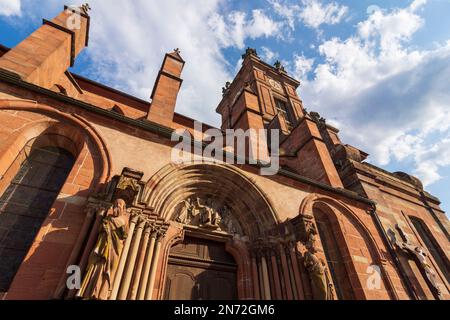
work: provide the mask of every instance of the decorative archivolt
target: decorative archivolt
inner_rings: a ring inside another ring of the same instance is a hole
[[[243,174],[240,170],[228,165],[202,162],[194,163],[178,165],[168,165],[152,177],[146,185],[142,201],[156,213],[161,219],[176,221],[189,225],[205,226],[213,229],[217,227],[226,231],[240,233],[253,238],[264,236],[274,228],[278,222],[276,215],[265,195],[256,185],[253,181]],[[211,220],[206,223],[201,221]]]

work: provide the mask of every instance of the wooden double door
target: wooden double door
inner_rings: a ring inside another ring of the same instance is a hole
[[[167,300],[234,300],[238,298],[237,293],[237,267],[234,258],[226,251],[223,243],[196,238],[186,237],[184,241],[171,248],[169,257],[164,298]]]

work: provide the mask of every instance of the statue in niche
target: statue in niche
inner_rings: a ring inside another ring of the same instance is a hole
[[[192,199],[189,198],[189,199],[183,201],[183,206],[179,215],[176,221],[183,224],[190,224],[192,217],[193,212],[192,211],[193,207],[192,203]]]
[[[417,262],[418,266],[421,271],[426,277],[427,281],[434,291],[436,295],[440,298],[442,293],[437,282],[436,274],[429,264],[428,259],[428,254],[424,252],[423,247],[411,245],[409,239],[406,234],[398,224],[394,227],[398,230],[403,241],[398,241],[396,235],[393,230],[389,228],[387,232],[391,242],[395,247],[401,250],[407,254],[411,257]]]
[[[316,255],[317,251],[315,247],[310,244],[306,245],[308,251],[304,255],[304,265],[308,273],[310,278],[313,296],[314,300],[334,300],[334,294],[333,285],[328,276],[327,268],[324,262]]]
[[[89,258],[88,266],[81,287],[77,293],[77,297],[85,299],[107,300],[112,288],[112,283],[118,264],[124,241],[126,239],[128,231],[128,221],[126,213],[126,205],[124,199],[117,199],[112,208],[109,209],[101,224],[96,244]]]

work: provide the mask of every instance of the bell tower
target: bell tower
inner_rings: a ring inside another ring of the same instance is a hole
[[[289,76],[279,61],[273,66],[266,63],[259,58],[255,49],[248,48],[243,56],[243,62],[242,67],[232,83],[227,83],[223,90],[223,98],[216,111],[222,115],[222,129],[245,129],[252,128],[257,129],[261,128],[268,129],[280,129],[283,135],[288,135],[299,119],[304,116],[304,111],[302,107],[302,102],[295,91],[301,83]]]
[[[228,82],[223,89],[223,98],[216,110],[222,117],[221,129],[240,129],[244,130],[253,129],[279,130],[280,144],[280,164],[299,174],[319,182],[336,187],[343,186],[328,149],[314,119],[303,109],[303,104],[297,93],[300,82],[290,76],[278,60],[273,66],[261,60],[255,49],[248,48],[243,56],[242,66],[232,83]]]

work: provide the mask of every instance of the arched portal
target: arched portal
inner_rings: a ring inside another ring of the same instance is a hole
[[[185,297],[207,299],[233,299],[235,294],[241,299],[255,298],[254,282],[259,280],[252,272],[249,243],[277,234],[278,219],[265,195],[256,184],[238,169],[227,165],[203,162],[166,166],[148,182],[144,196],[144,202],[162,219],[170,223],[172,229],[178,229],[182,233],[173,232],[165,239],[161,253],[161,282],[157,288],[158,298],[170,298],[170,290],[185,282],[185,289]],[[213,276],[222,281],[229,294],[214,292],[204,286]],[[177,256],[176,252],[181,250],[181,255]],[[189,258],[189,249],[193,252]],[[189,266],[189,259],[193,262]],[[199,268],[202,262],[204,267]]]

